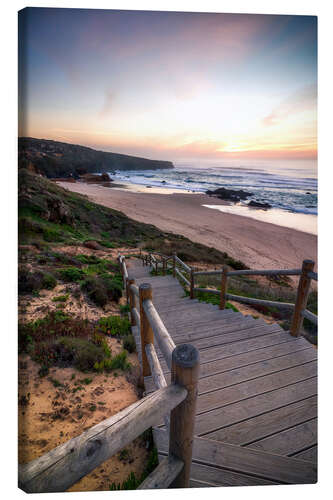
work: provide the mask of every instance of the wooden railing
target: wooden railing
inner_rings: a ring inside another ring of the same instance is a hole
[[[138,489],[153,488],[188,487],[190,474],[199,364],[199,354],[196,348],[188,344],[176,347],[153,305],[151,284],[142,284],[138,289],[133,278],[129,279],[124,255],[119,257],[119,262],[130,307],[132,325],[139,326],[141,338],[142,376],[152,376],[157,390],[118,413],[101,422],[31,462],[19,466],[19,487],[29,493],[63,492],[130,443],[147,429],[160,424],[163,417],[169,433],[169,454],[145,480]],[[171,371],[171,384],[167,385],[154,346],[155,338]],[[135,305],[139,298],[139,311]]]
[[[165,424],[170,433],[169,460],[161,463],[158,467],[139,488],[161,487],[188,487],[189,483],[192,454],[192,448],[199,367],[199,351],[190,344],[183,344],[176,347],[171,337],[153,304],[152,289],[150,283],[144,283],[137,287],[134,278],[128,276],[125,258],[119,255],[119,261],[126,288],[127,300],[130,307],[131,324],[140,330],[142,377],[152,376],[157,391],[165,389],[167,385],[154,345],[155,340],[171,372],[171,384],[183,387],[186,391],[186,397],[182,403],[173,409],[170,416],[165,411],[164,418]],[[145,262],[154,265],[158,262],[154,255],[142,256]],[[163,274],[165,274],[167,261],[171,258],[162,256]],[[175,460],[182,465],[181,469],[175,466]],[[166,474],[166,464],[170,465]],[[163,484],[159,484],[163,476]]]
[[[162,263],[163,267],[163,274],[165,274],[167,267],[166,263],[171,259],[173,260],[173,277],[179,277],[188,289],[192,300],[197,292],[201,292],[219,295],[220,299],[219,309],[225,309],[227,300],[230,300],[251,305],[259,305],[284,309],[290,309],[293,313],[290,331],[291,335],[296,336],[300,336],[304,317],[305,318],[317,325],[317,316],[307,309],[306,309],[308,297],[311,285],[311,280],[317,281],[318,277],[317,273],[313,271],[315,263],[310,260],[304,260],[301,269],[245,270],[240,270],[230,271],[227,265],[218,270],[202,271],[196,271],[191,267],[186,264],[174,254],[171,256],[162,256],[159,261],[155,258],[153,254],[149,253],[141,256],[144,265],[155,265],[156,273],[158,269],[158,262]],[[300,276],[299,280],[295,304],[286,302],[260,299],[227,293],[228,278],[236,276]],[[204,288],[195,286],[195,279],[200,276],[221,276],[220,290],[209,288]],[[183,272],[178,269],[179,265]]]

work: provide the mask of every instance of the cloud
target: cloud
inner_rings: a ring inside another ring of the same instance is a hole
[[[317,102],[317,89],[316,85],[310,85],[305,87],[296,93],[292,95],[285,100],[268,115],[263,118],[262,122],[265,127],[275,126],[286,119],[290,116],[299,113],[310,110],[313,110],[315,115],[316,106]]]

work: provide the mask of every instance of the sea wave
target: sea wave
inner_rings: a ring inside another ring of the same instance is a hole
[[[219,167],[214,166],[210,167],[178,165],[176,168],[147,171],[117,171],[115,175],[111,175],[119,182],[129,182],[134,184],[170,188],[174,190],[185,190],[191,192],[203,193],[209,190],[214,190],[221,187],[246,190],[254,194],[249,199],[268,202],[274,207],[290,212],[309,214],[317,214],[317,178],[305,170],[290,169],[287,173],[261,168],[251,168],[239,166],[227,167],[223,166]]]

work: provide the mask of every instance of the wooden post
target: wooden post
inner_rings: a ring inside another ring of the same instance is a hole
[[[154,342],[154,335],[148,319],[144,310],[143,305],[143,301],[148,299],[152,299],[152,288],[150,283],[144,283],[139,286],[140,313],[140,325],[141,343],[142,365],[142,377],[151,376],[151,371],[149,363],[146,354],[145,346],[150,343],[153,344]]]
[[[191,269],[190,278],[190,299],[194,299],[194,276],[193,272],[194,273],[193,269]]]
[[[136,325],[135,316],[134,318],[133,312],[133,308],[135,308],[135,297],[134,293],[130,288],[130,286],[135,284],[135,280],[131,278],[130,277],[128,281],[129,299],[130,313],[131,321],[131,325],[134,326]]]
[[[227,273],[228,269],[226,265],[225,264],[222,268],[221,284],[220,303],[219,307],[221,310],[225,309],[226,301],[227,281]]]
[[[188,392],[186,399],[171,412],[170,423],[169,455],[176,457],[184,462],[184,467],[170,487],[177,488],[184,488],[189,486],[190,473],[192,458],[192,454],[194,427],[196,410],[197,388],[199,372],[199,352],[196,348],[189,344],[181,344],[174,349],[172,354],[171,383],[178,384],[185,387]]]
[[[157,276],[158,270],[158,262],[156,258],[155,261],[155,272]]]
[[[303,322],[302,310],[306,308],[307,301],[310,288],[311,280],[308,276],[308,272],[312,272],[314,268],[314,262],[311,260],[304,260],[302,266],[302,273],[300,277],[299,282],[296,300],[290,331],[291,335],[296,337],[300,335],[300,332]]]
[[[166,274],[166,260],[167,259],[163,258],[163,276],[167,275]]]
[[[176,275],[176,253],[173,253],[173,276],[175,279]]]

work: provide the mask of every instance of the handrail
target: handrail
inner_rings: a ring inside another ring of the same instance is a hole
[[[151,368],[153,380],[156,387],[158,389],[168,386],[165,378],[155,349],[154,344],[147,344],[145,347],[146,354]]]
[[[180,259],[179,257],[175,256],[175,258],[176,262],[177,262],[189,273],[191,272],[191,268]]]
[[[301,274],[301,269],[290,269],[284,270],[278,269],[280,270],[242,270],[228,271],[227,274],[228,278],[230,276],[255,275],[261,275],[265,276],[276,275],[287,275],[296,276]],[[202,271],[194,272],[194,276],[213,275],[219,275],[223,272],[222,268],[221,270],[206,271]]]
[[[145,350],[150,367],[153,380],[156,389],[160,389],[167,386],[167,383],[165,378],[155,349],[154,344],[148,344],[145,346]],[[167,429],[170,430],[170,419],[168,415],[164,416],[164,421]]]
[[[190,298],[193,299],[196,292],[213,293],[211,294],[220,295],[220,309],[224,309],[226,305],[226,299],[228,299],[255,305],[261,305],[282,308],[294,309],[290,333],[294,336],[299,336],[304,316],[315,324],[317,322],[316,315],[306,310],[306,305],[310,288],[311,280],[318,281],[318,274],[313,271],[314,266],[314,262],[309,260],[304,260],[301,269],[279,269],[257,270],[248,269],[231,271],[224,265],[220,270],[196,271],[188,266],[175,254],[173,256],[173,276],[181,278],[190,289]],[[300,276],[296,300],[295,304],[246,297],[227,293],[227,278],[236,276]],[[220,291],[208,288],[196,287],[194,282],[196,276],[218,276],[221,275],[221,284]],[[176,265],[178,262],[190,275],[190,281],[177,269]]]
[[[171,455],[164,458],[153,472],[141,483],[137,489],[165,489],[169,487],[182,470],[184,466],[184,462],[175,457]]]
[[[186,285],[190,287],[191,285],[190,283],[180,271],[176,268],[175,271],[178,276],[186,283]]]
[[[296,276],[301,275],[302,271],[301,269],[291,269],[283,270],[280,269],[276,270],[243,270],[229,271],[227,272],[227,276],[231,276],[252,275],[272,276],[279,275],[285,275]]]
[[[317,315],[316,315],[310,311],[306,309],[303,309],[301,313],[303,317],[307,319],[313,323],[317,325],[318,323],[318,319]]]
[[[309,271],[307,275],[308,275],[308,277],[316,281],[318,281],[318,274],[315,272]]]
[[[210,293],[218,295],[220,295],[220,291],[216,289],[206,288],[194,287],[194,291],[206,293]]]
[[[188,396],[188,389],[177,384],[172,384],[146,396],[115,415],[101,422],[74,438],[27,464],[19,466],[19,486],[25,491],[30,493],[47,492],[59,492],[64,491],[134,440],[148,428],[159,423],[161,418],[167,413],[177,407]]]
[[[159,315],[150,299],[143,300],[143,308],[148,318],[151,327],[156,337],[157,342],[160,349],[164,356],[166,362],[170,370],[171,367],[172,353],[176,346]]]
[[[261,299],[251,298],[243,296],[235,295],[227,293],[226,296],[227,299],[236,301],[250,304],[261,305],[271,307],[279,307],[284,309],[286,308],[290,309],[294,309],[294,305],[295,304],[276,301],[272,301]]]
[[[223,272],[222,269],[220,270],[202,271],[193,272],[194,277],[195,276],[206,275],[219,275]]]
[[[140,328],[140,316],[137,309],[134,306],[131,310],[131,311],[133,315],[135,320],[135,324],[139,326]]]

